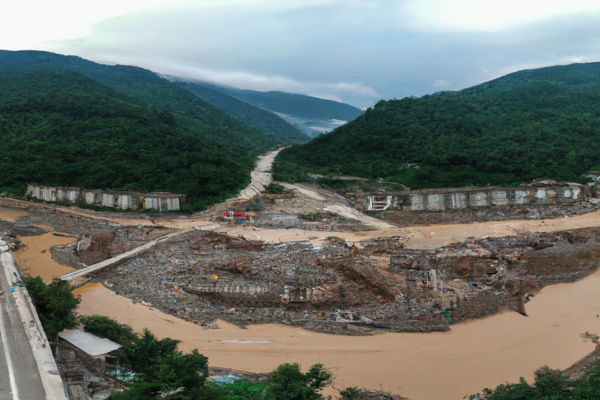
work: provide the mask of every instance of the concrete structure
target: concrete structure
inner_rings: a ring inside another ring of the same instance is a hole
[[[79,329],[74,330],[65,330],[59,333],[59,337],[67,341],[91,356],[96,356],[106,354],[118,349],[122,346],[106,338],[101,338],[97,336]]]
[[[526,186],[515,188],[456,188],[378,193],[366,193],[361,200],[366,209],[370,211],[380,211],[398,209],[402,209],[414,211],[440,211],[461,209],[473,207],[503,206],[510,205],[543,204],[555,202],[574,202],[584,200],[586,185],[569,184],[561,185],[556,184],[547,186]]]
[[[54,187],[33,185],[29,184],[27,190],[26,195],[38,199],[46,201],[63,201],[73,203],[77,201],[81,201],[90,204],[122,209],[130,209],[134,210],[142,208],[158,210],[159,212],[168,211],[177,211],[181,209],[181,204],[185,199],[185,195],[165,192],[143,193],[132,191],[87,190],[85,189],[74,188]]]
[[[20,280],[11,252],[6,242],[0,239],[0,302],[2,310],[0,317],[0,351],[3,355],[0,365],[0,399],[34,399],[67,400],[66,392],[49,344],[36,311],[26,289],[21,286],[10,286],[14,282]]]

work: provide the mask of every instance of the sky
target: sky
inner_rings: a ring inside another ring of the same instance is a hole
[[[68,55],[76,55],[96,62],[139,66],[158,73],[259,91],[278,90],[340,101],[362,108],[370,107],[378,101],[424,95],[446,90],[460,90],[519,70],[580,62],[600,62],[600,1],[593,0],[53,0],[5,0],[0,7],[0,50],[42,50]]]

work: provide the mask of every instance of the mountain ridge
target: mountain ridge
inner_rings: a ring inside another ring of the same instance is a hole
[[[285,180],[303,180],[306,172],[339,175],[354,175],[366,178],[379,178],[403,184],[415,189],[458,186],[513,185],[539,178],[562,180],[581,180],[580,175],[590,169],[600,165],[600,143],[598,131],[600,127],[600,63],[587,63],[520,71],[459,91],[446,91],[420,97],[397,100],[382,100],[355,120],[304,145],[292,147],[281,152],[273,167],[276,179]]]
[[[174,81],[177,85],[189,91],[199,97],[203,100],[225,111],[243,121],[251,125],[270,132],[276,133],[280,136],[289,139],[291,143],[301,143],[309,141],[310,137],[299,130],[273,113],[244,102],[226,94],[194,83],[179,81]]]
[[[253,158],[239,156],[236,150],[205,138],[181,126],[170,114],[99,83],[77,72],[51,67],[34,70],[3,72],[0,76],[0,150],[3,156],[0,160],[0,190],[19,194],[23,193],[27,183],[35,182],[47,185],[83,187],[81,188],[152,191],[172,191],[186,194],[189,198],[185,208],[189,211],[197,210],[235,193],[249,182],[249,172],[253,167]]]
[[[81,73],[98,82],[171,113],[179,122],[193,131],[211,139],[237,148],[242,153],[255,156],[282,145],[292,144],[287,139],[251,126],[201,99],[151,71],[140,67],[117,65],[103,65],[75,56],[69,56],[39,51],[12,51],[0,50],[0,70],[20,70],[50,66],[67,69]]]
[[[278,116],[308,135],[314,137],[331,130],[343,123],[353,120],[362,114],[362,110],[353,106],[341,102],[304,95],[279,91],[269,91],[263,92],[252,90],[240,89],[206,82],[191,80],[182,80],[182,78],[174,78],[225,94],[256,107],[266,110]]]

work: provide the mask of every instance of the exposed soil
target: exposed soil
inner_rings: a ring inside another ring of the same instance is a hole
[[[160,243],[152,249],[115,267],[97,272],[91,280],[104,283],[117,293],[132,299],[149,303],[165,312],[193,322],[207,324],[219,318],[238,325],[279,322],[323,332],[362,336],[378,330],[415,331],[447,330],[454,323],[490,315],[506,309],[524,313],[523,304],[545,285],[581,279],[597,267],[598,248],[596,228],[550,233],[522,233],[517,236],[500,236],[504,231],[516,232],[509,224],[490,223],[486,226],[498,236],[479,240],[468,239],[429,250],[407,248],[413,240],[443,240],[434,230],[469,231],[474,225],[437,226],[408,228],[413,233],[375,224],[372,217],[351,219],[339,214],[354,214],[334,195],[325,196],[320,189],[311,198],[289,195],[262,201],[263,215],[240,226],[231,226],[222,233],[193,230]],[[28,204],[30,212],[5,227],[20,239],[15,240],[16,247],[30,235],[39,235],[51,229],[76,237],[77,243],[52,249],[52,256],[64,265],[80,268],[115,256],[165,234],[169,229],[159,224],[163,220],[151,218],[149,225],[125,226],[106,219],[88,218],[81,213],[63,213],[61,209]],[[300,204],[315,206],[314,201],[321,202],[312,214],[294,214]],[[276,233],[282,229],[287,232],[302,231],[295,242]],[[219,222],[220,209],[218,205],[205,221]],[[549,210],[555,216],[559,206],[539,208],[537,215]],[[562,209],[562,216],[573,212],[570,204]],[[511,207],[494,212],[511,216]],[[405,233],[400,236],[382,237],[391,232]],[[563,218],[549,221],[548,226],[563,222]],[[467,210],[465,219],[471,218],[475,211]],[[259,240],[247,240],[240,231]],[[338,229],[349,224],[353,229]],[[276,243],[269,234],[279,238]]]
[[[239,326],[272,323],[282,323],[316,332],[358,337],[396,331],[428,332],[452,330],[455,324],[510,310],[526,315],[525,304],[545,286],[578,280],[598,269],[600,216],[595,202],[537,207],[501,207],[440,213],[406,212],[382,213],[375,218],[357,213],[344,198],[307,185],[291,187],[292,191],[280,196],[264,196],[247,200],[232,200],[191,217],[175,215],[103,214],[84,210],[0,199],[0,230],[14,250],[33,245],[28,238],[40,241],[52,231],[73,237],[51,251],[51,255],[63,265],[78,268],[110,258],[177,229],[189,230],[121,264],[90,276],[90,282],[100,282],[115,293],[200,326],[209,327],[224,321]],[[259,211],[261,215],[240,225],[223,221],[219,214],[226,209]],[[213,232],[191,229],[215,224]]]

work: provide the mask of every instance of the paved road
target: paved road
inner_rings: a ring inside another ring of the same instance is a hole
[[[45,392],[34,356],[18,313],[16,309],[16,305],[4,272],[4,267],[0,259],[0,292],[0,307],[1,311],[0,326],[0,400],[22,400],[45,399]]]

